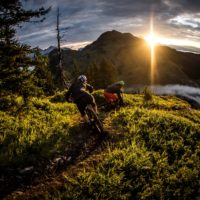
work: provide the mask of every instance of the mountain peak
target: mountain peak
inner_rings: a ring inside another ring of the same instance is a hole
[[[128,33],[122,33],[115,30],[111,30],[113,31],[108,31],[101,34],[99,38],[98,37],[97,41],[100,40],[98,41],[105,40],[122,40],[133,39],[135,38],[132,34]]]
[[[104,68],[102,60],[106,59],[107,63],[110,63],[110,68],[113,68],[114,73],[116,73],[116,79],[123,79],[129,87],[134,84],[151,84],[151,54],[150,49],[145,40],[136,37],[129,33],[123,33],[113,30],[112,31],[108,31],[101,34],[98,39],[91,44],[87,46],[81,51],[63,51],[64,65],[67,70],[74,71],[74,62],[83,71],[90,71],[94,70],[94,62],[98,69]],[[199,80],[200,74],[199,70],[200,56],[195,54],[179,52],[169,47],[159,45],[155,48],[156,64],[154,78],[154,84],[181,84],[193,86],[199,86]],[[53,68],[55,61],[52,61],[52,68]],[[94,82],[96,81],[94,77]]]
[[[108,31],[101,34],[98,39],[86,47],[86,49],[91,49],[100,47],[109,45],[120,44],[130,44],[130,42],[140,39],[135,37],[132,34],[128,33],[122,33],[115,30],[111,30],[113,31]]]
[[[55,49],[57,48],[54,46],[49,46],[49,47],[41,51],[42,56],[43,55],[47,55]]]

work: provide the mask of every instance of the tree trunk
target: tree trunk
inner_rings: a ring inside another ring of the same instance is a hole
[[[63,90],[63,89],[68,88],[69,84],[67,83],[69,82],[63,68],[62,61],[62,57],[61,44],[60,29],[60,14],[59,9],[58,7],[57,14],[57,29],[56,27],[57,33],[57,38],[58,50],[57,55],[58,53],[58,69],[59,85],[60,89]]]

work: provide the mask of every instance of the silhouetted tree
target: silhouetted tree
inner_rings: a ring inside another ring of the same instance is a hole
[[[88,67],[85,73],[91,85],[93,85],[96,89],[99,88],[100,88],[101,82],[101,80],[99,78],[99,64],[98,66],[97,62],[91,62],[88,66]]]
[[[48,58],[45,56],[41,55],[40,51],[37,49],[36,49],[34,54],[34,58],[35,66],[33,70],[34,78],[34,84],[43,91],[41,92],[47,95],[50,95],[54,93],[55,87],[53,83],[53,79],[50,69],[49,71],[48,62]]]
[[[65,89],[66,87],[68,88],[70,84],[69,76],[68,75],[67,71],[64,70],[62,61],[63,59],[62,57],[61,42],[63,36],[61,36],[60,25],[60,12],[58,7],[57,12],[57,23],[56,27],[57,35],[57,46],[58,52],[57,50],[58,58],[58,66],[57,64],[58,71],[57,69],[58,75],[58,85],[61,90]]]
[[[116,72],[117,72],[112,62],[109,60],[105,58],[104,57],[100,63],[100,67],[99,76],[101,77],[100,80],[101,78],[101,83],[100,87],[103,88],[104,88],[108,85],[116,81],[116,75],[117,77]]]
[[[72,77],[76,77],[81,74],[81,70],[80,66],[76,60],[74,58],[73,60],[71,72],[71,75]]]
[[[96,61],[91,63],[88,67],[85,73],[87,75],[88,79],[93,86],[95,86],[96,89],[102,89],[108,87],[106,86],[116,81],[116,79],[117,73],[115,68],[111,61],[105,58],[103,58],[101,62],[98,64]]]
[[[22,3],[18,0],[1,0],[0,3],[0,61],[1,59],[0,66],[0,89],[1,93],[13,93],[22,95],[25,99],[32,94],[34,85],[32,80],[34,76],[30,68],[37,65],[32,56],[35,51],[28,46],[21,44],[15,39],[16,29],[21,23],[30,21],[30,19],[34,17],[38,18],[46,14],[50,9],[44,9],[43,7],[39,9],[34,11],[30,10],[25,10],[22,5]]]

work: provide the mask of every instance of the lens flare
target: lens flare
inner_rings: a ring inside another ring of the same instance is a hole
[[[155,46],[158,42],[158,38],[155,36],[153,28],[153,18],[151,18],[150,29],[150,34],[146,37],[145,38],[150,47],[151,60],[150,65],[151,73],[150,71],[151,75],[150,73],[151,85],[155,84],[154,83],[155,75]]]
[[[145,37],[145,38],[147,42],[151,48],[154,48],[155,45],[158,44],[158,39],[155,35],[152,29],[150,33],[148,36]]]

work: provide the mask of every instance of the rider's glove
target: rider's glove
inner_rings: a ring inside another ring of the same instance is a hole
[[[94,89],[91,85],[87,85],[87,89],[91,94],[94,90]]]
[[[89,90],[90,93],[92,93],[94,89],[93,88],[92,86]]]

